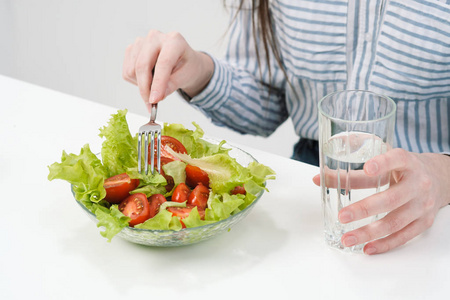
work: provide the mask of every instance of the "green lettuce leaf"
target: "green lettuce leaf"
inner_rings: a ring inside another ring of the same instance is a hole
[[[129,168],[126,173],[132,178],[141,180],[139,186],[134,190],[129,193],[131,194],[142,193],[149,197],[154,194],[161,194],[165,195],[166,191],[165,186],[167,185],[167,181],[163,176],[156,172],[153,174],[149,173],[148,175],[142,174],[138,172],[137,168]]]
[[[226,154],[221,153],[199,158],[193,158],[187,154],[177,153],[168,147],[167,151],[181,160],[186,163],[198,167],[207,173],[209,177],[211,189],[216,193],[227,193],[231,191],[231,189],[238,185],[242,184],[248,180],[251,179],[249,170],[241,165],[233,158]]]
[[[163,129],[161,134],[171,136],[175,138],[181,142],[186,149],[188,153],[193,153],[202,152],[203,150],[199,148],[199,139],[203,137],[204,132],[200,127],[196,126],[196,130],[194,131],[187,129],[181,124],[172,124],[164,123]]]
[[[249,171],[252,175],[252,180],[258,185],[263,186],[266,181],[269,180],[274,180],[276,176],[275,177],[275,173],[271,168],[259,163],[255,162],[251,162],[248,166]]]
[[[149,185],[146,185],[139,187],[129,193],[131,194],[142,193],[146,195],[147,199],[148,198],[152,195],[157,194],[161,194],[165,196],[166,197],[167,192],[164,186],[157,186]]]
[[[180,141],[185,147],[190,156],[194,158],[199,158],[205,156],[209,156],[215,154],[222,153],[226,153],[231,149],[225,149],[221,146],[226,142],[224,141],[218,144],[211,143],[202,139],[204,132],[199,125],[194,122],[192,123],[196,129],[194,131],[187,129],[181,124],[169,124],[165,123],[162,132],[163,135],[168,135],[173,137]]]
[[[208,220],[218,221],[226,219],[241,206],[244,202],[244,195],[231,195],[227,193],[223,193],[222,195],[212,194],[208,200],[208,204],[210,208],[205,213],[205,219]]]
[[[180,221],[177,217],[173,217],[169,211],[162,209],[152,218],[142,223],[135,226],[135,228],[153,230],[173,230],[177,231],[183,229]]]
[[[102,161],[108,173],[108,177],[126,172],[130,168],[137,167],[137,139],[132,137],[126,119],[127,110],[119,110],[117,114],[113,114],[107,125],[100,129],[100,133],[99,136],[105,138],[102,145],[101,153]]]
[[[162,167],[166,175],[171,176],[173,178],[175,186],[176,186],[180,183],[184,183],[186,179],[186,173],[185,171],[186,165],[184,162],[180,161],[173,161],[171,162],[166,164]]]
[[[188,217],[187,217],[183,219],[183,223],[185,224],[186,228],[190,228],[202,226],[217,222],[215,221],[217,220],[202,220],[198,211],[197,207],[194,207],[191,211]]]
[[[108,239],[109,241],[124,228],[128,227],[130,218],[122,214],[119,210],[117,205],[112,205],[109,209],[103,206],[97,205],[94,212],[98,221],[97,227],[104,227],[105,230],[100,232],[102,236]]]
[[[88,201],[96,203],[100,202],[106,195],[106,192],[103,186],[104,181],[107,177],[107,171],[99,159],[90,149],[88,144],[85,144],[81,150],[79,155],[69,154],[63,151],[60,164],[56,162],[49,166],[49,171],[48,180],[60,179],[69,182],[72,186],[75,197],[78,201]]]

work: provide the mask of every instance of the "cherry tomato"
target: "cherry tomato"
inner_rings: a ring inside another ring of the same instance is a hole
[[[135,189],[139,184],[139,179],[132,179],[125,173],[113,176],[105,180],[103,185],[106,191],[106,196],[105,198],[109,203],[116,204],[120,203],[124,199],[129,196],[129,192]]]
[[[175,157],[166,150],[166,147],[170,147],[174,152],[186,154],[187,153],[186,149],[182,143],[178,140],[177,139],[170,136],[166,136],[164,135],[162,136],[161,137],[161,157],[166,157],[170,158],[174,160],[179,160],[179,159]],[[149,162],[150,160],[150,150],[151,144],[149,144]],[[155,146],[155,157],[157,156],[157,152],[156,145]]]
[[[191,191],[188,186],[184,183],[179,183],[181,184],[178,184],[174,191],[172,195],[172,201],[181,203],[187,201]]]
[[[159,211],[160,206],[165,202],[166,202],[166,198],[161,194],[154,194],[148,199],[150,207],[150,214],[149,218],[153,218]]]
[[[244,194],[246,194],[246,190],[245,190],[244,186],[237,186],[229,193],[233,195],[240,194],[246,195]]]
[[[119,210],[126,216],[130,217],[129,225],[132,227],[145,221],[150,218],[150,205],[147,198],[145,194],[141,193],[137,193],[132,195],[131,195],[124,199],[119,205]]]
[[[182,228],[186,228],[185,224],[181,220],[189,216],[190,213],[195,206],[191,206],[187,205],[186,207],[168,207],[167,210],[172,213],[173,216],[179,217],[182,225]],[[203,220],[205,217],[205,211],[198,208],[197,209],[198,211],[201,219]]]
[[[207,173],[198,167],[196,166],[191,165],[187,165],[185,170],[186,172],[186,184],[190,186],[192,188],[196,187],[199,183],[203,184],[205,187],[209,188],[209,177]]]
[[[209,197],[209,193],[210,193],[209,189],[202,184],[200,182],[194,189],[190,194],[188,198],[188,202],[186,202],[190,205],[197,206],[199,210],[205,210],[207,205],[207,202]]]

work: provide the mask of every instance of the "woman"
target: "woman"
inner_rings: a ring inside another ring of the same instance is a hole
[[[439,209],[450,203],[450,157],[444,154],[450,152],[450,7],[445,0],[388,1],[384,0],[354,1],[261,0],[227,3],[233,17],[230,27],[230,40],[225,58],[221,60],[202,52],[194,51],[179,33],[166,34],[153,30],[127,48],[122,74],[126,80],[138,86],[142,97],[147,105],[160,101],[177,89],[183,97],[210,117],[214,123],[224,125],[243,133],[268,136],[290,116],[300,140],[295,147],[293,158],[318,165],[317,144],[318,135],[317,103],[323,96],[336,90],[351,89],[369,90],[390,96],[397,104],[396,148],[367,162],[363,170],[373,176],[391,170],[395,181],[388,190],[370,199],[365,199],[341,210],[339,216],[341,222],[346,223],[384,212],[391,212],[380,221],[344,234],[342,241],[346,247],[368,242],[364,249],[366,254],[382,253],[402,245],[430,227]],[[318,175],[313,182],[320,184]]]

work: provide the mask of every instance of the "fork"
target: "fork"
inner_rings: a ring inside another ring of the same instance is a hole
[[[155,168],[155,161],[154,157],[155,151],[155,138],[157,145],[157,161],[156,163],[158,172],[160,173],[161,167],[161,125],[155,123],[156,116],[157,112],[157,104],[152,104],[151,109],[150,121],[144,125],[139,128],[138,151],[138,170],[141,174],[145,173],[147,176],[148,172],[149,161],[148,163],[149,155],[149,135],[150,137],[150,157],[151,173],[154,174]],[[142,144],[144,138],[144,167],[142,171]]]

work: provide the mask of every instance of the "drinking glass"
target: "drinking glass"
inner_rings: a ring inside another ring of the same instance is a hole
[[[345,248],[341,242],[342,235],[347,232],[363,226],[380,219],[386,214],[372,216],[362,220],[345,224],[341,224],[338,219],[338,213],[342,208],[376,193],[389,189],[390,173],[383,174],[379,176],[367,176],[363,170],[365,162],[377,155],[384,153],[392,148],[395,122],[396,108],[395,102],[388,97],[368,91],[353,90],[335,92],[324,97],[319,103],[319,145],[320,159],[321,193],[324,218],[324,224],[325,240],[330,246],[348,252],[362,252],[363,244]]]

